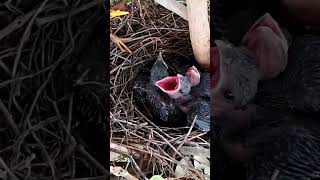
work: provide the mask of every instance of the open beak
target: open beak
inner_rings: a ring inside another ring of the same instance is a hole
[[[194,66],[193,66],[186,72],[186,76],[189,77],[189,78],[191,82],[191,86],[195,86],[199,84],[200,82],[200,74],[196,67]]]
[[[180,80],[179,75],[175,76],[166,77],[160,80],[155,82],[155,85],[168,95],[173,98],[178,98],[179,96],[179,91],[181,84],[180,85]]]

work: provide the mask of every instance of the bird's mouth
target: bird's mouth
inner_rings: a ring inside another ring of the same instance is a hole
[[[220,60],[219,49],[216,47],[211,47],[211,63],[210,61],[211,67],[211,73],[212,71],[211,80],[211,87],[215,88],[217,86],[220,76]]]
[[[179,91],[180,85],[180,80],[178,76],[173,76],[169,77],[166,77],[156,82],[155,81],[155,85],[161,89],[163,91],[169,94],[171,94],[175,92]]]

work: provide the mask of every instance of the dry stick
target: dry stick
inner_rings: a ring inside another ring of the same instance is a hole
[[[12,0],[9,0],[4,3],[5,7],[7,7],[7,9],[14,13],[18,13],[22,14],[24,12],[22,12],[18,9],[16,8],[18,7],[13,6],[11,3]]]
[[[0,155],[0,165],[1,165],[3,169],[5,169],[8,174],[10,175],[13,180],[19,180],[17,176],[16,177],[14,173],[13,175],[13,171],[12,173],[10,169]]]
[[[62,120],[61,115],[61,114],[58,107],[56,102],[50,99],[49,100],[52,104],[57,116],[60,121],[62,125],[62,127],[67,134],[67,135],[69,139],[68,147],[63,151],[61,155],[57,161],[58,163],[61,162],[73,152],[76,147],[77,144],[75,139],[71,134],[69,130],[67,128],[64,121]]]
[[[137,169],[138,170],[141,175],[142,175],[145,180],[149,180],[148,179],[144,174],[138,165],[132,157],[133,156],[129,156],[130,159],[132,163],[136,170]]]
[[[55,63],[48,75],[46,80],[45,81],[39,88],[36,93],[36,95],[30,107],[28,114],[26,115],[25,122],[29,121],[30,118],[33,112],[33,111],[38,99],[39,99],[40,95],[48,83],[52,76],[55,69],[59,64],[59,63],[63,61],[69,53],[71,53],[72,48],[70,51],[68,48],[67,48],[64,53],[62,53],[60,57]]]
[[[0,84],[0,88],[1,88],[13,82],[17,81],[21,81],[27,79],[32,78],[53,68],[58,62],[55,63],[37,72],[27,75],[19,77],[14,78],[3,82],[1,83]]]
[[[44,0],[41,5],[35,13],[29,22],[28,25],[25,30],[20,42],[17,52],[18,52],[16,57],[14,61],[14,64],[12,73],[12,77],[16,77],[15,76],[17,70],[17,67],[19,63],[22,49],[23,49],[25,43],[29,37],[31,33],[30,34],[31,28],[36,18],[39,14],[44,8],[48,0]]]
[[[32,114],[38,100],[42,92],[46,86],[49,82],[52,76],[55,69],[58,65],[65,57],[61,55],[62,56],[61,59],[58,59],[56,64],[55,65],[51,70],[48,75],[47,78],[43,84],[41,85],[36,93],[36,95],[31,105],[24,121],[24,122],[29,123]],[[49,165],[53,174],[54,175],[55,175],[54,166],[53,168],[52,162],[49,156],[45,157],[47,158]],[[47,154],[46,152],[45,155]]]
[[[170,146],[175,152],[176,154],[174,156],[177,154],[181,157],[183,158],[180,152],[178,152],[168,140],[165,139],[167,138],[165,138],[157,132],[156,131],[152,131],[155,133],[162,139],[166,142],[166,144]],[[139,137],[143,139],[145,138]],[[133,135],[135,135],[134,133]]]
[[[3,103],[1,99],[0,100],[0,109],[3,113],[7,122],[12,129],[16,136],[19,136],[20,135],[20,131],[17,125],[13,119],[12,116],[8,110]]]
[[[32,115],[33,111],[40,96],[42,92],[50,80],[52,76],[55,69],[56,68],[52,68],[48,75],[46,80],[45,81],[39,88],[36,93],[36,95],[29,109],[29,111],[27,115],[26,114],[25,122],[28,122]]]
[[[148,180],[148,179],[144,174],[140,168],[130,154],[126,152],[122,151],[118,149],[115,149],[111,148],[109,149],[120,154],[122,154],[128,157],[129,159],[130,157],[131,163],[132,161],[135,168],[136,169],[138,170],[141,175],[142,175],[144,179]]]
[[[78,14],[79,13],[86,10],[91,8],[99,4],[101,4],[101,2],[97,1],[93,1],[91,2],[86,4],[70,12],[59,14],[53,15],[49,17],[39,18],[37,18],[36,23],[40,26],[44,24],[49,23],[53,21],[55,21],[66,18],[67,17],[71,17]]]
[[[35,130],[40,129],[41,126],[44,126],[51,123],[55,122],[58,119],[54,118],[48,118],[43,121],[42,121],[35,125],[30,129],[30,128],[22,132],[21,134],[16,141],[14,145],[15,146],[14,151],[15,151],[19,152],[23,143],[25,138],[31,133],[31,131]]]
[[[31,17],[32,15],[35,11],[33,10],[26,14],[22,15],[18,17],[11,23],[4,28],[0,31],[0,40],[4,38],[5,37],[6,37],[11,33],[23,26]]]
[[[197,115],[196,115],[192,123],[192,124],[189,129],[188,132],[182,142],[178,147],[177,150],[178,150],[183,146],[191,132],[191,130],[192,130],[197,119]],[[175,156],[176,155],[172,156],[175,157]]]
[[[144,113],[142,113],[135,107],[134,106],[134,110],[144,117],[146,121],[152,125],[158,130],[165,135],[166,135],[166,137],[172,138],[172,137],[164,132],[163,131],[162,129],[161,129],[157,126],[151,121],[142,114]]]
[[[141,158],[139,153],[134,151],[135,150],[131,150],[125,147],[114,143],[110,143],[110,149],[116,149],[122,153],[129,154],[130,154],[135,157],[137,158]]]
[[[154,133],[158,135],[161,139],[165,141],[167,145],[169,145],[175,152],[176,153],[181,157],[182,157],[181,153],[165,138],[160,134],[156,131],[153,131]]]
[[[161,159],[164,159],[170,162],[177,164],[179,164],[179,162],[173,159],[169,159],[169,158],[157,153],[156,154],[157,151],[153,149],[155,151],[155,152],[152,153],[151,155],[155,156]],[[138,148],[131,146],[121,145],[124,147],[129,149],[129,148],[133,150],[148,154],[150,154],[150,152],[149,151]],[[124,152],[120,150],[122,149],[118,149],[112,148],[110,146],[110,150],[119,154],[124,154],[125,156],[127,152]],[[149,149],[152,149],[152,148],[149,147]],[[137,158],[139,158],[138,156]]]
[[[70,98],[69,105],[68,119],[67,130],[69,132],[70,132],[72,119],[73,105],[73,100],[74,94],[73,92]]]
[[[11,72],[8,67],[4,64],[2,60],[3,56],[1,57],[0,58],[0,66],[10,77],[11,73]],[[7,56],[6,54],[5,56]]]
[[[37,136],[34,130],[32,130],[31,133],[33,137],[37,142],[41,148],[42,150],[42,152],[47,160],[50,167],[52,173],[53,179],[56,179],[55,168],[54,162],[47,151],[45,147]],[[31,123],[29,122],[31,121],[26,122],[28,123],[29,129],[33,128],[32,127]]]
[[[276,180],[278,175],[279,175],[280,171],[277,169],[276,169],[273,174],[271,178],[271,180]]]
[[[198,63],[203,67],[207,69],[210,69],[210,31],[209,20],[208,15],[207,0],[201,0],[197,1],[191,0],[187,0],[187,5],[189,21],[189,25],[190,37],[192,45],[194,56]]]

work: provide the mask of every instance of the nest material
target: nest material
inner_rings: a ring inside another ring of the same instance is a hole
[[[201,147],[209,149],[209,139],[204,137],[205,133],[193,130],[189,127],[173,128],[161,127],[155,124],[153,119],[149,119],[136,107],[133,96],[133,86],[135,77],[143,68],[150,68],[149,63],[154,63],[160,51],[164,51],[164,60],[179,61],[179,56],[183,56],[192,59],[192,49],[188,29],[188,22],[159,5],[150,0],[134,0],[129,8],[130,14],[124,17],[111,19],[111,33],[122,38],[130,38],[130,41],[126,43],[127,47],[132,51],[132,54],[123,51],[110,41],[110,60],[111,68],[110,77],[111,89],[110,128],[111,153],[115,152],[125,156],[130,157],[130,164],[124,163],[124,167],[129,169],[135,177],[147,177],[161,173],[163,177],[174,177],[176,165],[180,164],[179,159],[187,157],[180,152],[180,148],[184,146]],[[190,178],[204,178],[205,176],[198,170],[189,168]]]
[[[59,1],[9,0],[0,5],[0,86],[0,115],[1,119],[0,142],[0,179],[64,179],[82,177],[96,177],[101,180],[105,175],[107,171],[101,160],[88,149],[87,142],[80,137],[91,135],[89,128],[87,133],[80,131],[78,127],[82,124],[81,120],[75,116],[75,93],[72,86],[79,80],[87,80],[86,74],[77,70],[78,60],[83,56],[82,52],[90,40],[93,29],[104,16],[106,12],[101,1],[82,0],[82,1],[67,0]],[[103,137],[99,148],[104,147]]]

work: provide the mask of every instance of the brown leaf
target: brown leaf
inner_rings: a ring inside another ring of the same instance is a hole
[[[120,11],[127,11],[128,9],[128,8],[127,4],[123,3],[119,3],[117,4],[114,6],[113,6],[112,10],[115,11],[119,10]]]

